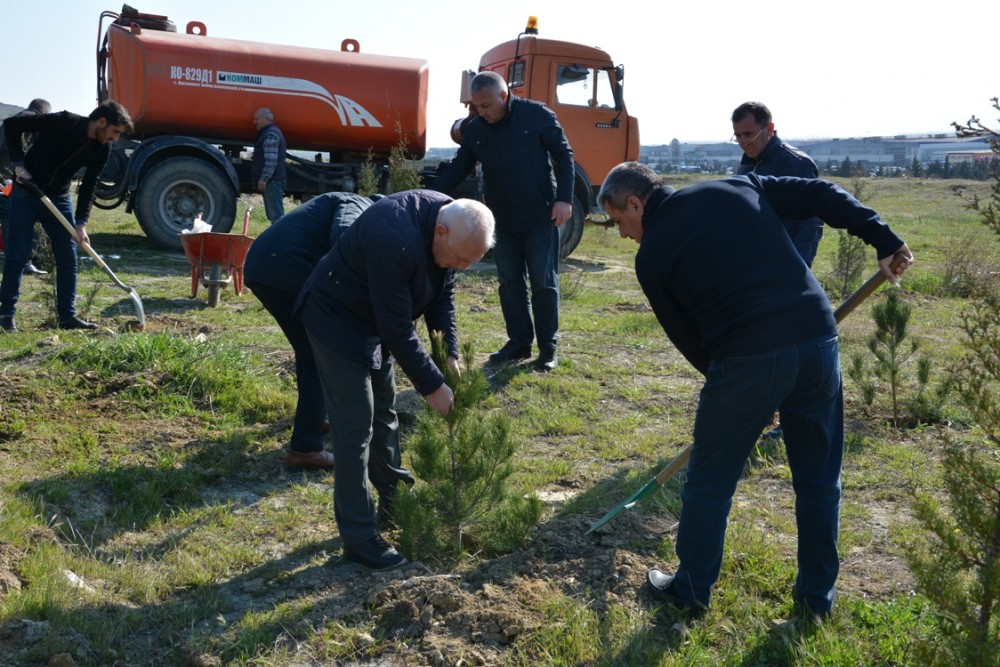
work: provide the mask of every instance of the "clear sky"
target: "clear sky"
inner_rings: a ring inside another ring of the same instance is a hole
[[[210,36],[337,49],[344,38],[358,39],[362,52],[420,58],[430,63],[428,147],[451,147],[448,131],[452,121],[466,114],[458,100],[461,69],[477,69],[480,55],[491,46],[518,36],[530,15],[537,15],[541,36],[599,46],[626,68],[625,91],[629,112],[639,118],[642,145],[725,140],[731,135],[730,113],[741,102],[757,99],[771,107],[778,133],[787,139],[952,132],[951,121],[965,122],[973,113],[994,127],[1000,124],[989,100],[1000,95],[1000,77],[996,76],[1000,0],[929,1],[899,0],[785,0],[745,2],[730,0],[610,0],[505,0],[501,2],[458,2],[406,0],[129,0],[141,12],[168,15],[182,32],[188,21],[203,21]],[[121,10],[121,3],[86,0],[34,0],[6,3],[2,13],[3,74],[0,78],[0,102],[25,106],[34,97],[48,98],[55,108],[87,113],[96,105],[96,53],[100,12]]]

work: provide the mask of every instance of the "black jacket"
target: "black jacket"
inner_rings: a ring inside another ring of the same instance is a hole
[[[552,225],[551,212],[555,201],[571,203],[573,199],[574,166],[572,149],[554,113],[543,104],[511,95],[508,99],[508,112],[500,122],[492,125],[477,116],[465,128],[461,145],[454,159],[442,168],[432,186],[437,191],[449,193],[472,171],[477,161],[482,164],[485,204],[493,211],[498,231],[514,232]]]
[[[75,224],[85,225],[90,215],[97,180],[110,154],[110,144],[103,145],[87,136],[89,119],[66,111],[44,115],[11,117],[4,121],[4,130],[11,161],[15,165],[24,166],[31,174],[33,182],[50,198],[61,198],[69,195],[71,181],[78,170],[85,168],[76,203]],[[25,155],[21,145],[21,137],[23,133],[37,133],[33,144]]]
[[[341,236],[334,247],[322,258],[302,289],[296,307],[310,336],[338,355],[378,368],[382,365],[384,347],[399,363],[418,391],[425,396],[437,390],[444,382],[443,376],[420,341],[413,322],[423,315],[428,329],[442,331],[449,355],[459,356],[454,304],[454,271],[440,267],[433,261],[432,246],[438,212],[452,198],[427,190],[410,190],[381,199],[365,210]]]
[[[796,250],[779,219],[802,219],[817,215],[835,228],[842,228],[875,247],[881,260],[898,250],[904,244],[877,215],[837,185],[824,180],[761,176],[754,175],[704,182],[675,191],[667,186],[656,190],[646,202],[643,218],[643,234],[635,262],[636,275],[662,327],[678,350],[700,371],[706,374],[711,360],[759,354],[824,336],[837,335],[836,323],[826,294]]]

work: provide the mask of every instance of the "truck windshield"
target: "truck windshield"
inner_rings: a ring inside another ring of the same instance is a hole
[[[615,109],[614,93],[610,74],[612,70],[594,68],[579,64],[563,64],[557,66],[557,75],[556,98],[558,104],[607,109]]]

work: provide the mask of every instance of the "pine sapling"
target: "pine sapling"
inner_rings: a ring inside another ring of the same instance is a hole
[[[890,389],[893,425],[899,426],[899,398],[904,366],[907,361],[918,349],[919,344],[916,338],[909,338],[908,325],[912,308],[900,299],[898,289],[890,289],[885,301],[874,306],[872,310],[876,331],[868,342],[869,349],[875,358],[874,368],[876,376],[888,382]]]
[[[442,336],[436,332],[431,337],[432,356],[455,394],[455,403],[446,418],[428,409],[420,418],[416,436],[410,445],[411,467],[419,482],[412,488],[402,491],[396,501],[395,519],[402,532],[399,542],[403,550],[414,558],[457,560],[470,548],[490,553],[498,553],[514,548],[522,542],[541,516],[541,504],[536,497],[524,498],[510,491],[508,480],[514,471],[513,460],[517,447],[508,417],[502,413],[487,414],[476,408],[488,389],[485,377],[474,365],[474,352],[470,343],[462,348],[465,371],[458,377],[446,363],[446,352]]]

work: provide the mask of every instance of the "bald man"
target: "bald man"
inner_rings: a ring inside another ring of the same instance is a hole
[[[416,389],[441,416],[449,413],[455,397],[417,335],[414,321],[423,316],[429,331],[442,331],[450,366],[457,371],[459,352],[454,301],[454,273],[480,260],[493,243],[494,217],[486,205],[467,199],[457,200],[430,190],[410,190],[381,199],[365,210],[318,264],[300,293],[297,307],[312,345],[330,423],[335,466],[334,499],[336,520],[344,545],[344,558],[373,570],[403,566],[408,560],[381,537],[378,527],[389,520],[398,482],[413,483],[412,473],[402,467],[395,406],[394,359],[398,361]],[[379,492],[377,515],[369,483]]]

